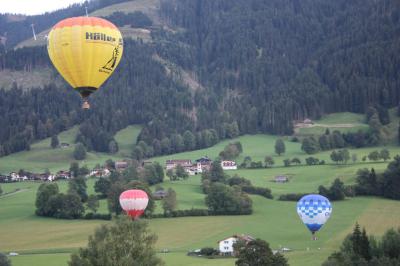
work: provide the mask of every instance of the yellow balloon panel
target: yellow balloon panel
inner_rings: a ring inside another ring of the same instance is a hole
[[[94,89],[98,89],[113,72],[117,66],[121,59],[123,48],[123,42],[121,34],[117,28],[111,23],[103,19],[91,17],[80,17],[76,18],[70,18],[62,21],[55,25],[49,34],[48,39],[48,52],[51,60],[56,68],[64,78],[75,89],[88,87]]]

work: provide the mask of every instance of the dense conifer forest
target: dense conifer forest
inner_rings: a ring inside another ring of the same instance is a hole
[[[54,71],[53,80],[43,88],[14,88],[10,90],[0,89],[0,156],[25,149],[35,140],[51,136],[73,125],[81,125],[77,141],[82,142],[89,150],[108,151],[115,132],[131,124],[141,124],[145,126],[139,137],[141,148],[147,155],[162,154],[211,146],[219,140],[247,133],[292,134],[294,121],[305,118],[319,118],[322,114],[343,111],[366,113],[371,106],[380,111],[397,106],[400,100],[400,3],[395,0],[358,0],[354,1],[294,0],[217,0],[213,1],[191,0],[161,0],[159,16],[164,26],[154,26],[147,16],[141,13],[125,14],[114,13],[107,18],[119,25],[129,25],[129,20],[135,20],[137,25],[151,28],[152,42],[146,42],[126,39],[123,59],[112,77],[92,99],[92,109],[88,112],[81,112],[79,98],[67,84],[55,85],[59,75]],[[8,31],[6,46],[0,44],[0,70],[30,71],[51,66],[45,46],[12,50],[12,46],[29,37],[30,27],[20,27],[22,22],[8,22],[5,15],[0,15],[0,29]],[[82,11],[82,6],[77,5],[63,10],[37,17],[38,30],[49,28],[61,19]],[[122,1],[89,1],[91,10]],[[182,70],[191,76],[199,85],[187,85]]]

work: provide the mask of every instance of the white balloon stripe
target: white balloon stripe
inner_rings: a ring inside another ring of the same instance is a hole
[[[120,203],[123,210],[124,209],[125,211],[134,210],[143,210],[147,207],[148,203],[148,198],[137,198],[135,199],[120,199]]]

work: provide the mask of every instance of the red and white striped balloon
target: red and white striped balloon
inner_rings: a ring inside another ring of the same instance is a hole
[[[130,216],[134,219],[135,219],[142,215],[144,212],[148,204],[148,195],[143,190],[133,189],[134,190],[129,190],[125,191],[120,195],[119,200],[121,206],[124,211]]]

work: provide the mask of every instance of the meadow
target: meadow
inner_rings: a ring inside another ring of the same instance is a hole
[[[262,161],[267,154],[273,156],[275,163],[274,167],[266,169],[245,169],[226,171],[230,175],[238,174],[251,180],[254,185],[270,188],[275,198],[271,200],[258,196],[252,196],[254,214],[246,216],[224,216],[148,219],[151,230],[158,235],[157,250],[169,249],[169,253],[158,253],[168,266],[194,266],[206,265],[233,266],[235,259],[206,259],[185,256],[188,251],[204,247],[217,247],[217,241],[234,234],[248,234],[268,241],[273,249],[285,247],[293,250],[285,254],[291,265],[320,265],[335,250],[357,222],[369,232],[380,237],[389,227],[400,227],[400,202],[372,197],[356,197],[333,203],[333,212],[331,218],[318,234],[318,241],[312,241],[310,234],[297,216],[295,209],[296,202],[284,202],[276,200],[279,195],[287,193],[307,193],[316,192],[319,185],[329,185],[335,178],[339,178],[347,184],[353,183],[357,170],[361,168],[372,168],[381,173],[389,162],[360,162],[361,158],[373,150],[388,149],[392,157],[396,154],[400,154],[400,147],[393,145],[381,147],[358,149],[349,149],[351,154],[357,154],[358,161],[352,163],[335,165],[329,159],[330,151],[317,153],[313,156],[326,161],[327,165],[305,166],[304,159],[309,156],[300,150],[301,144],[284,137],[287,152],[280,156],[274,154],[274,143],[278,136],[262,135],[246,135],[235,139],[223,141],[210,148],[166,156],[151,158],[165,165],[165,159],[196,159],[206,155],[214,159],[228,142],[241,141],[244,152],[236,159],[239,163],[247,156],[251,156],[253,161]],[[14,266],[41,265],[57,266],[66,265],[71,252],[75,252],[79,247],[86,246],[88,236],[93,233],[96,227],[109,221],[66,220],[38,217],[34,215],[34,204],[36,191],[40,183],[32,182],[1,184],[4,193],[10,193],[0,197],[0,252],[19,252],[19,256],[11,257]],[[0,158],[0,173],[22,168],[35,170],[68,168],[73,147],[54,150],[50,148],[50,139],[33,144],[31,151]],[[177,191],[178,209],[205,208],[204,197],[200,188],[201,177],[197,175],[181,181],[171,181],[166,178],[161,185],[166,189],[170,187]],[[117,133],[116,138],[120,145],[120,151],[115,155],[89,153],[89,158],[84,161],[89,166],[103,162],[109,158],[120,159],[128,154],[140,129],[133,126]],[[77,127],[59,135],[60,142],[68,142],[72,144]],[[299,157],[303,165],[287,167],[283,167],[283,159]],[[291,179],[288,183],[283,184],[271,182],[275,175],[287,174]],[[95,179],[88,179],[88,193],[92,195]],[[102,199],[99,213],[107,213],[106,202]],[[58,182],[60,189],[66,191],[67,182]],[[161,207],[157,206],[156,212],[162,212]]]

